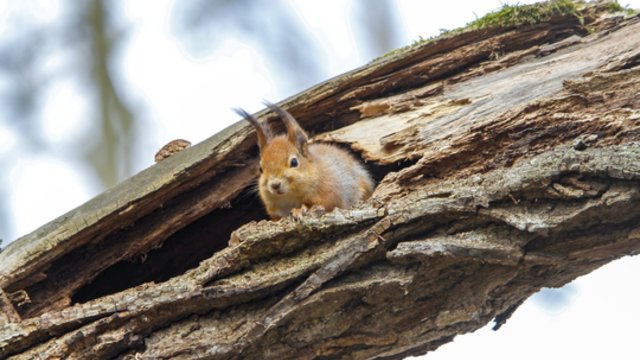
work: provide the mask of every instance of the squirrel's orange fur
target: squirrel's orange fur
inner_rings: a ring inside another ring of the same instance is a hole
[[[292,210],[303,206],[310,207],[318,205],[329,211],[336,207],[347,209],[368,198],[373,191],[374,185],[372,178],[362,165],[346,151],[328,144],[309,144],[307,134],[289,113],[273,104],[266,104],[281,117],[287,129],[287,134],[273,137],[269,131],[253,117],[242,110],[237,111],[253,124],[257,131],[260,154],[261,175],[259,181],[259,193],[269,215],[275,220],[289,215]]]

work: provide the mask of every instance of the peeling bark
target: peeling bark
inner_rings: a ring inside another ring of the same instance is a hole
[[[8,246],[0,255],[0,358],[133,359],[192,358],[215,359],[335,358],[398,359],[431,351],[459,334],[476,330],[494,319],[499,328],[525,299],[543,287],[558,287],[619,257],[640,253],[640,246],[640,18],[602,17],[596,5],[583,9],[585,24],[595,31],[588,33],[575,16],[565,16],[536,25],[469,31],[423,44],[323,83],[282,103],[318,141],[344,144],[365,160],[379,182],[371,199],[355,209],[328,212],[312,209],[295,218],[269,221],[250,187],[255,179],[257,151],[251,125],[242,122],[159,163]],[[276,117],[265,111],[256,115],[266,122]]]

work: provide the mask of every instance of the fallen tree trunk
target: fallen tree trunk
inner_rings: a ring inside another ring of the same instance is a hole
[[[495,318],[498,328],[523,301],[542,287],[558,287],[614,259],[640,252],[640,17],[605,16],[607,5],[597,4],[535,24],[472,30],[416,45],[311,89],[282,103],[317,140],[344,144],[362,157],[379,182],[372,199],[357,208],[326,213],[313,209],[295,219],[268,222],[259,201],[249,191],[257,170],[255,139],[249,123],[240,122],[206,141],[172,156],[8,246],[0,255],[0,358],[141,359],[176,358],[238,359],[311,358],[397,359],[430,351],[460,334],[480,328]],[[262,111],[256,116],[271,122],[275,115]]]

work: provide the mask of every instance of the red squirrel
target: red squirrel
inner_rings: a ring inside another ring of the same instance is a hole
[[[333,145],[310,143],[308,136],[292,115],[283,109],[271,103],[265,103],[272,111],[279,115],[287,130],[287,134],[274,136],[271,131],[254,117],[241,109],[235,110],[255,127],[260,154],[260,175],[258,187],[260,196],[270,217],[275,220],[288,216],[292,210],[305,207],[322,206],[327,212],[337,207],[347,209],[368,198],[373,193],[374,183],[369,173],[355,158],[346,151]]]

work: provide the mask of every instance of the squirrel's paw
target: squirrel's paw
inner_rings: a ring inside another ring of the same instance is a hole
[[[321,205],[314,205],[310,208],[303,204],[300,208],[295,208],[290,211],[291,217],[296,221],[301,222],[303,217],[308,216],[320,217],[326,213],[326,209]]]
[[[290,214],[294,221],[301,221],[303,217],[309,213],[309,210],[306,205],[303,204],[300,208],[295,208],[290,211]]]

